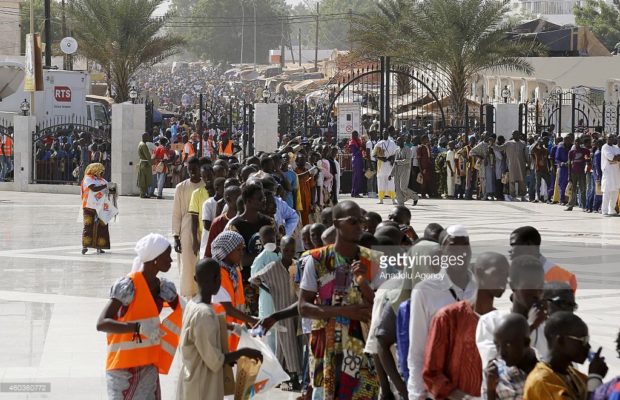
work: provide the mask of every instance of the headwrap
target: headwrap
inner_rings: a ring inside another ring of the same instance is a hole
[[[134,249],[137,255],[134,259],[132,268],[132,272],[142,271],[144,263],[154,260],[166,251],[171,246],[168,240],[162,235],[154,233],[150,233],[138,241]]]
[[[212,255],[214,259],[220,263],[235,249],[240,245],[244,243],[244,239],[238,232],[226,230],[221,233],[213,240],[211,250]]]
[[[469,237],[468,233],[466,229],[463,225],[450,225],[446,230],[446,232],[449,236],[454,237]]]
[[[228,273],[233,286],[233,290],[237,291],[238,280],[237,267],[224,261],[227,256],[240,245],[244,243],[244,238],[237,232],[228,230],[221,233],[213,240],[211,247],[212,258],[216,260],[220,265],[226,269]]]

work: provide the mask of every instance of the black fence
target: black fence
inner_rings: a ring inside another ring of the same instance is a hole
[[[88,164],[97,162],[105,165],[105,177],[109,182],[111,171],[111,139],[109,127],[102,129],[91,124],[87,120],[79,118],[57,117],[39,124],[32,137],[33,155],[32,182],[40,184],[63,184],[76,185],[80,183],[84,175],[85,170]]]

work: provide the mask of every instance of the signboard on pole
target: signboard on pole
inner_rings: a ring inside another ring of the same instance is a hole
[[[350,139],[352,131],[356,131],[361,134],[361,107],[359,104],[351,103],[342,103],[337,105],[337,116],[338,124],[337,129],[338,131],[337,136],[339,141],[343,139]]]
[[[256,103],[254,113],[254,148],[256,152],[262,151],[265,152],[273,152],[277,149],[278,137],[278,103]]]
[[[33,35],[27,33],[25,41],[25,70],[24,87],[24,91],[28,92],[32,92],[36,91],[35,61],[34,60],[34,42]]]

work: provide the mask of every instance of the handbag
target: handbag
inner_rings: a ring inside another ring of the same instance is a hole
[[[364,174],[367,179],[371,179],[376,175],[376,171],[370,170],[372,169],[367,169]]]
[[[573,186],[572,182],[569,182],[566,187],[565,191],[565,195],[567,198],[571,198],[573,194]]]
[[[235,378],[232,366],[227,364],[223,364],[224,395],[235,395]],[[228,333],[227,322],[224,315],[218,315],[220,331],[220,342],[223,354],[229,352],[228,337]]]
[[[504,172],[502,175],[501,179],[501,183],[503,184],[507,184],[509,181],[508,172]]]
[[[600,196],[603,194],[601,185],[601,181],[600,180],[596,180],[595,189],[595,195]]]
[[[161,161],[156,165],[155,170],[155,172],[158,173],[163,173],[164,171],[165,165],[163,161]]]
[[[420,174],[419,172],[416,178],[416,182],[421,185],[422,183],[423,185],[424,178],[423,180],[423,175],[420,171]]]

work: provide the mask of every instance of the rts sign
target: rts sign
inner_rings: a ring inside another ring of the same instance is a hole
[[[55,86],[54,89],[54,96],[56,101],[59,102],[71,102],[71,88],[67,86]]]

